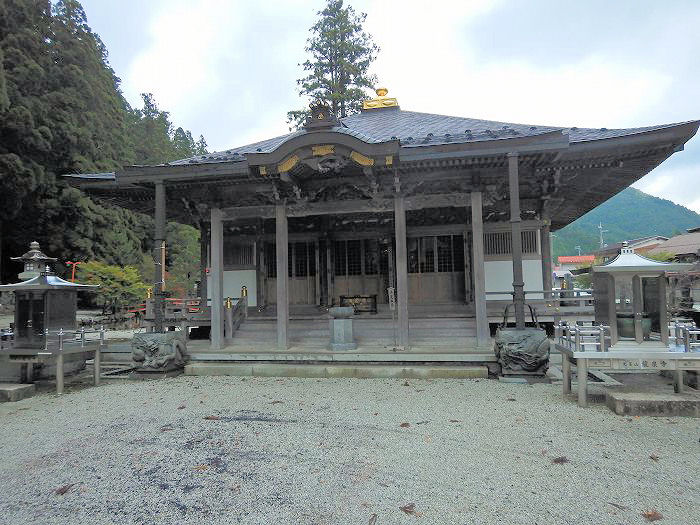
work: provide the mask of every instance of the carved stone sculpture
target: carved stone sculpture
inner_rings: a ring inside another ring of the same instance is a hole
[[[139,367],[138,371],[149,372],[171,371],[182,368],[185,364],[186,344],[178,332],[166,332],[164,333],[138,333],[133,336],[131,343],[132,359]]]
[[[499,328],[496,334],[495,343],[495,352],[504,374],[514,374],[521,373],[545,375],[549,364],[550,344],[545,331],[538,328],[527,328],[523,330],[519,330],[508,328]]]

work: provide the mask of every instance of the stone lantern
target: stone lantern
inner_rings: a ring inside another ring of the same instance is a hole
[[[24,265],[24,269],[22,273],[18,274],[20,280],[25,281],[37,277],[44,272],[51,272],[51,265],[58,260],[55,258],[49,257],[40,251],[40,247],[38,242],[34,241],[30,243],[30,250],[26,253],[19,257],[12,257],[11,260],[22,261]]]
[[[0,375],[0,379],[5,379],[6,374],[15,375],[14,371],[3,361],[11,355],[14,363],[34,363],[38,352],[46,347],[47,336],[55,338],[55,332],[59,330],[69,332],[77,330],[77,291],[93,289],[98,287],[68,282],[53,274],[50,263],[57,261],[40,252],[38,243],[34,242],[30,245],[30,251],[22,256],[11,259],[24,261],[24,271],[18,276],[22,278],[36,271],[36,276],[15,284],[0,285],[0,292],[13,292],[15,297],[14,328],[14,339],[7,355],[0,356],[0,367],[4,370]],[[83,356],[76,354],[66,357],[66,367],[68,372],[80,369],[86,364]]]
[[[611,350],[645,347],[655,348],[660,344],[663,349],[668,345],[669,335],[668,326],[669,320],[666,273],[688,271],[693,265],[688,263],[661,262],[639,255],[624,242],[620,254],[609,262],[592,268],[595,303],[595,320],[598,324],[610,326],[611,342]],[[658,341],[651,336],[652,331],[659,334]]]

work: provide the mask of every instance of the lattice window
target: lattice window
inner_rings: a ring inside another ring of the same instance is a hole
[[[349,240],[347,243],[347,275],[362,275],[362,248],[360,240]]]
[[[389,244],[381,244],[380,246],[379,269],[380,273],[384,275],[389,275]]]
[[[380,245],[378,240],[368,239],[363,242],[364,254],[364,275],[376,275],[378,271],[380,255]]]
[[[308,276],[316,276],[316,242],[310,242],[307,244],[308,262]]]
[[[276,259],[276,247],[275,243],[265,243],[264,248],[265,263],[267,272],[267,278],[276,278],[277,274]]]
[[[452,235],[453,245],[453,254],[454,259],[453,266],[453,271],[458,272],[463,272],[465,268],[464,251],[464,239],[463,235]]]
[[[420,269],[421,273],[433,273],[435,270],[435,237],[424,237],[420,239]]]
[[[246,243],[224,242],[224,266],[229,268],[232,267],[236,268],[245,267],[255,267],[255,262],[254,243],[252,242]]]
[[[303,277],[307,276],[308,272],[308,252],[306,243],[298,242],[294,244],[294,275],[297,277]]]
[[[537,230],[527,230],[521,232],[522,244],[523,253],[532,253],[536,254],[538,252],[537,247]]]
[[[484,234],[484,247],[485,255],[511,255],[512,251],[512,239],[511,232],[490,232]],[[522,245],[523,253],[530,254],[534,254],[538,253],[537,246],[537,230],[527,230],[521,232]]]
[[[438,265],[438,272],[450,272],[454,271],[454,267],[453,248],[452,244],[453,238],[449,236],[437,236],[437,243]]]
[[[335,241],[334,246],[334,256],[335,276],[343,276],[347,274],[346,262],[346,250],[347,246],[345,241]]]
[[[407,240],[407,264],[409,273],[419,273],[419,238],[413,238],[409,237]]]
[[[484,249],[485,255],[510,255],[512,250],[511,243],[511,232],[491,232],[484,234]]]

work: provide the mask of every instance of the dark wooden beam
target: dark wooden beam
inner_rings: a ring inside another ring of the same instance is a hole
[[[391,212],[394,208],[394,200],[390,198],[382,198],[378,199],[364,199],[341,201],[335,201],[311,203],[292,203],[287,205],[287,217],[299,217],[315,215],[329,215],[359,213],[374,213]],[[454,193],[450,194],[419,195],[405,198],[405,207],[407,211],[429,208],[452,207],[466,207],[470,195],[466,193]],[[275,218],[275,206],[263,206],[230,207],[222,210],[225,220],[252,218]]]

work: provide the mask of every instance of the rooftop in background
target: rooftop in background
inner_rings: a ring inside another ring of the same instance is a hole
[[[634,248],[630,247],[623,243],[620,253],[613,259],[603,264],[592,267],[593,272],[639,272],[648,271],[652,272],[681,271],[689,269],[692,265],[673,262],[664,262],[650,259],[636,253]]]
[[[687,233],[675,236],[655,246],[649,253],[669,253],[680,259],[687,260],[691,259],[696,261],[700,247],[700,227],[688,229]]]
[[[668,240],[668,237],[660,236],[648,236],[646,237],[632,239],[616,243],[606,245],[606,247],[595,252],[594,251],[595,256],[610,257],[619,254],[625,242],[629,248],[632,248],[637,251],[645,252],[653,249],[661,243]]]
[[[576,256],[558,256],[558,262],[561,266],[561,264],[578,264],[593,263],[595,259],[595,255],[578,255]]]

